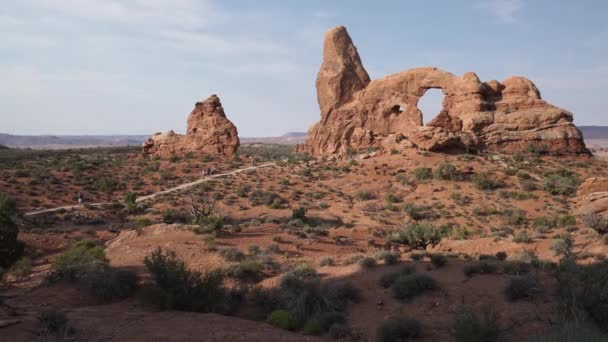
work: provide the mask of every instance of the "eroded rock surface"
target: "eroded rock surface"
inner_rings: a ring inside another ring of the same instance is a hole
[[[577,215],[597,214],[604,215],[608,215],[608,177],[592,177],[587,179],[582,183],[577,192],[577,196],[573,199],[575,204],[574,208]]]
[[[231,121],[227,119],[220,101],[219,96],[212,95],[204,101],[195,103],[195,107],[188,117],[187,126],[187,135],[178,134],[173,131],[162,133],[157,133],[150,137],[143,145],[143,152],[147,154],[151,154],[163,156],[182,155],[189,152],[205,154],[211,154],[229,156],[234,155],[239,146],[239,141],[237,129]]]
[[[316,81],[318,102],[321,112],[321,120],[310,128],[306,143],[297,150],[310,152],[315,155],[345,154],[351,151],[360,151],[372,148],[407,148],[416,147],[423,150],[444,151],[452,149],[467,150],[498,150],[508,152],[526,150],[530,144],[541,145],[549,151],[564,153],[587,153],[581,133],[572,123],[572,113],[552,105],[541,99],[540,92],[530,80],[522,77],[511,77],[501,82],[495,81],[482,82],[475,73],[470,72],[460,76],[432,67],[416,68],[371,81],[361,62],[358,52],[345,28],[340,26],[327,31],[324,42],[323,61]],[[428,125],[423,125],[422,114],[416,105],[427,89],[440,88],[445,95],[441,112]]]

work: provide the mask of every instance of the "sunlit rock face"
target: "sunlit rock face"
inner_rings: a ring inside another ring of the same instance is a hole
[[[374,80],[370,80],[357,51],[345,27],[339,26],[326,31],[323,52],[323,61],[316,80],[318,105],[321,111],[321,120],[309,129],[306,143],[298,147],[298,151],[306,151],[318,156],[325,155],[342,155],[371,148],[390,149],[416,148],[433,151],[446,151],[451,150],[516,152],[528,149],[530,145],[538,145],[550,152],[567,153],[588,153],[579,130],[574,126],[572,113],[543,101],[537,87],[528,79],[521,77],[510,77],[501,82],[495,81],[482,82],[475,73],[471,72],[458,76],[434,67],[415,68]],[[418,102],[428,89],[440,88],[445,96],[441,111],[432,121],[424,125],[421,111],[417,107]]]
[[[188,153],[193,153],[230,156],[234,155],[239,146],[239,141],[237,129],[231,121],[227,119],[220,101],[219,96],[212,95],[204,101],[195,103],[195,107],[188,117],[187,126],[187,135],[182,135],[171,131],[164,133],[157,133],[150,137],[143,145],[143,153],[162,156],[182,155]]]

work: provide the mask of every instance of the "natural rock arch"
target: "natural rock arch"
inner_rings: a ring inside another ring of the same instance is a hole
[[[345,28],[340,26],[328,30],[325,36],[322,65],[317,76],[317,98],[321,112],[321,120],[309,129],[306,143],[297,149],[319,155],[344,154],[373,147],[388,149],[417,147],[426,150],[446,150],[450,149],[518,151],[526,149],[530,144],[546,144],[551,151],[570,153],[588,153],[579,130],[572,123],[572,113],[542,101],[539,91],[532,82],[522,77],[511,77],[501,82],[496,81],[482,82],[475,73],[471,72],[458,76],[434,67],[415,68],[371,81]],[[444,93],[443,110],[425,126],[417,103],[427,90],[439,88]]]

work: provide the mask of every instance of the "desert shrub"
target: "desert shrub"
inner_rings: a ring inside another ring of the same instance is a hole
[[[519,276],[512,276],[508,285],[505,289],[505,294],[506,298],[510,301],[514,301],[522,299],[531,299],[535,298],[538,294],[542,293],[543,289],[542,286],[536,278],[529,275],[523,275]]]
[[[421,205],[419,206],[412,203],[406,203],[403,208],[403,209],[412,219],[417,221],[420,220],[428,219],[430,220],[438,218],[438,215],[433,211],[431,206]]]
[[[526,223],[526,214],[523,210],[515,208],[510,208],[503,211],[503,218],[506,224],[514,226],[520,226]]]
[[[333,258],[329,257],[323,257],[319,262],[319,264],[321,267],[326,266],[332,266],[334,265],[334,261]]]
[[[394,298],[401,300],[410,300],[419,295],[425,292],[437,289],[437,284],[435,280],[429,276],[424,274],[412,274],[410,275],[405,275],[400,277],[392,284],[391,289]]]
[[[406,266],[397,271],[391,271],[383,273],[380,278],[379,281],[380,286],[384,288],[388,288],[392,286],[399,277],[406,275],[410,275],[416,272],[415,268],[410,266]]]
[[[479,173],[481,174],[476,174],[471,177],[472,181],[478,189],[483,190],[493,190],[498,189],[504,187],[504,183],[501,181],[496,179],[490,175],[486,173]]]
[[[562,169],[562,170],[556,172],[548,175],[543,182],[543,190],[552,195],[573,196],[576,192],[581,182],[577,176],[574,172]]]
[[[557,220],[557,224],[561,227],[565,227],[572,226],[576,225],[576,217],[572,215],[566,215],[562,216],[559,216]]]
[[[491,274],[496,273],[497,269],[497,266],[492,263],[485,261],[479,261],[478,263],[465,265],[463,269],[463,273],[468,277],[470,277],[477,274]]]
[[[163,212],[162,219],[163,222],[168,224],[177,223],[187,223],[191,220],[188,214],[182,211],[177,210],[173,209],[167,209],[167,210]]]
[[[282,200],[279,195],[273,192],[267,191],[255,190],[257,191],[252,192],[249,197],[251,205],[254,206],[265,205],[270,207],[274,207],[282,205]]]
[[[145,267],[151,275],[153,282],[145,285],[142,290],[142,299],[144,303],[162,310],[175,310],[203,312],[228,313],[234,308],[235,300],[223,285],[223,276],[221,272],[215,271],[203,274],[189,270],[183,261],[177,258],[174,252],[169,251],[164,252],[159,248],[144,258]]]
[[[359,265],[362,267],[367,268],[373,268],[377,266],[377,262],[375,258],[369,257],[365,257],[359,261]]]
[[[432,224],[424,223],[416,223],[408,225],[402,230],[399,233],[399,242],[407,245],[415,249],[426,249],[430,245],[436,245],[441,239],[441,231]]]
[[[270,313],[281,308],[283,306],[283,302],[281,294],[279,290],[275,288],[269,289],[263,289],[259,287],[254,287],[249,293],[249,300],[254,310],[254,318],[259,319],[266,319]]]
[[[460,179],[460,175],[457,170],[455,166],[450,163],[444,162],[440,164],[439,165],[434,172],[434,176],[436,179],[447,180],[455,181]]]
[[[103,248],[100,244],[94,241],[87,240],[83,240],[76,243],[57,257],[52,266],[52,271],[53,275],[59,278],[69,278],[73,279],[81,275],[89,270],[105,263],[105,256]]]
[[[316,320],[321,331],[327,331],[335,324],[342,324],[346,322],[346,319],[343,313],[329,311],[331,312],[324,312],[318,315]]]
[[[382,342],[404,341],[408,341],[417,337],[421,334],[421,325],[417,320],[407,317],[395,317],[397,318],[392,318],[382,323],[377,329],[376,333],[377,337],[377,341]]]
[[[20,258],[24,250],[24,244],[18,240],[19,229],[13,218],[17,213],[15,200],[0,192],[0,267],[8,267]]]
[[[245,258],[245,254],[239,250],[235,248],[224,248],[219,251],[220,256],[224,259],[224,260],[232,262],[237,262],[242,260]]]
[[[417,180],[420,181],[431,179],[433,178],[433,173],[431,168],[427,167],[419,167],[414,170],[414,175]]]
[[[297,322],[294,318],[288,311],[284,310],[275,310],[270,314],[266,320],[266,322],[276,327],[286,330],[295,330],[297,326]]]
[[[60,336],[66,334],[68,320],[66,316],[63,312],[58,311],[54,309],[50,309],[40,313],[38,317],[39,324],[41,329],[43,333],[51,333],[56,334]]]
[[[338,340],[342,340],[350,336],[351,332],[350,328],[347,325],[343,324],[335,324],[330,327],[329,331],[329,335],[334,339]]]
[[[512,262],[506,263],[503,267],[503,273],[513,275],[522,275],[527,274],[529,273],[531,268],[531,264],[517,261],[516,262]]]
[[[316,321],[312,320],[308,320],[304,325],[302,329],[302,332],[306,335],[315,336],[320,334],[321,330],[318,325]]]
[[[481,342],[491,342],[497,340],[500,330],[497,314],[489,307],[484,308],[484,309],[480,316],[471,306],[465,306],[460,308],[456,311],[452,325],[452,329],[455,341],[458,342],[468,342],[472,341]]]
[[[9,270],[9,273],[19,279],[26,277],[32,273],[33,268],[31,259],[27,257],[22,257],[13,264]]]
[[[262,274],[263,268],[262,264],[254,260],[241,260],[238,264],[229,266],[226,270],[226,276],[238,279],[242,281],[257,282],[263,279],[263,275]]]
[[[384,261],[386,265],[393,265],[399,262],[400,256],[399,254],[395,253],[385,253],[382,258]]]
[[[503,261],[507,259],[507,253],[503,251],[500,251],[495,254],[495,255],[497,259]]]
[[[577,320],[587,319],[593,321],[598,327],[602,327],[605,331],[608,326],[608,261],[601,261],[593,264],[585,265],[576,264],[576,261],[570,258],[565,258],[559,265],[557,273],[558,287],[558,294],[561,309],[569,319]]]
[[[96,184],[97,189],[102,192],[108,193],[112,193],[113,192],[117,189],[118,185],[118,181],[111,177],[107,176],[101,176],[101,177],[97,179]]]
[[[82,289],[93,296],[103,301],[110,301],[129,297],[134,293],[138,286],[138,277],[136,273],[132,271],[116,269],[112,268],[107,265],[103,265],[87,272],[79,278],[79,284]]]
[[[239,186],[236,191],[237,196],[242,197],[246,197],[247,195],[251,190],[251,185],[247,184],[242,184],[244,185]]]
[[[533,240],[531,236],[525,231],[518,231],[513,237],[513,242],[518,243],[531,243]]]
[[[360,190],[356,192],[356,196],[359,200],[364,201],[370,200],[374,198],[374,196],[372,192],[363,190]]]
[[[447,262],[447,258],[445,255],[441,254],[431,254],[430,259],[431,263],[437,268],[443,267]]]
[[[304,207],[297,207],[292,210],[291,220],[301,220],[304,222],[305,222],[307,218],[306,215],[307,209]]]
[[[602,331],[595,325],[589,322],[571,320],[573,321],[567,321],[550,329],[542,335],[536,337],[531,340],[533,342],[573,342],[577,341],[592,342],[599,342],[608,341],[608,334]]]
[[[570,234],[566,232],[566,233],[560,235],[560,237],[552,241],[550,248],[556,256],[570,256],[572,253],[573,242],[572,238]]]
[[[533,220],[532,225],[535,230],[540,233],[544,233],[556,227],[558,222],[554,219],[550,218],[546,216],[541,216]]]

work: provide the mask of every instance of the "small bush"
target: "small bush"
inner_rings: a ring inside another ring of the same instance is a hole
[[[172,309],[176,310],[200,312],[228,313],[234,308],[235,300],[223,286],[223,276],[221,272],[213,271],[206,274],[190,271],[182,260],[178,259],[172,251],[163,252],[160,248],[144,258],[144,263],[153,280],[151,284],[146,284],[142,290],[142,300],[147,304],[162,310]]]
[[[601,342],[608,341],[608,334],[602,331],[590,322],[580,321],[567,321],[562,324],[554,327],[550,329],[542,335],[534,338],[530,341],[535,342],[576,342],[580,341],[585,342]]]
[[[180,223],[186,223],[190,222],[190,218],[188,214],[182,211],[180,211],[173,209],[169,209],[164,212],[162,217],[162,221],[167,224]]]
[[[434,267],[435,266],[437,268],[443,267],[447,262],[447,258],[445,255],[441,254],[433,254],[430,256],[430,260]]]
[[[244,260],[235,265],[231,265],[226,271],[226,275],[233,278],[238,279],[242,281],[257,282],[263,279],[263,275],[262,277],[263,266],[258,262],[254,260]]]
[[[420,274],[413,274],[399,277],[393,284],[391,287],[393,297],[399,300],[410,300],[419,295],[427,291],[435,290],[438,287],[435,280],[428,275]]]
[[[18,240],[19,228],[12,218],[17,214],[16,201],[3,193],[0,193],[0,267],[4,268],[8,267],[16,261],[22,256],[24,249],[24,243]]]
[[[384,288],[388,288],[392,286],[395,281],[400,277],[406,275],[410,275],[416,272],[415,268],[411,266],[403,266],[400,270],[396,271],[391,271],[383,273],[380,278],[379,281],[380,286]]]
[[[496,256],[497,259],[503,261],[507,259],[507,253],[502,251],[498,251],[500,252],[497,252],[495,256]]]
[[[576,192],[581,182],[575,173],[571,171],[565,170],[560,170],[560,171],[550,174],[544,179],[543,184],[543,190],[552,195],[573,196]]]
[[[450,180],[452,181],[459,180],[460,176],[455,166],[452,164],[446,162],[442,162],[436,169],[434,175],[435,178],[443,180]]]
[[[105,263],[105,256],[103,247],[96,242],[88,240],[83,240],[76,243],[56,258],[52,267],[52,272],[56,277],[63,278],[71,278],[73,279],[84,273],[88,270],[97,266]]]
[[[334,262],[333,258],[329,257],[324,257],[319,261],[319,265],[322,267],[327,266],[333,266],[334,264]]]
[[[468,277],[470,277],[477,274],[491,274],[496,273],[497,269],[496,265],[493,264],[486,261],[481,261],[476,264],[470,264],[466,265],[463,269],[463,273]]]
[[[377,341],[382,342],[404,341],[408,341],[417,337],[421,334],[421,324],[417,320],[406,317],[396,317],[388,320],[382,323],[377,329],[376,333],[377,337]]]
[[[608,233],[608,215],[600,213],[587,212],[589,213],[583,213],[582,218],[583,222],[587,227],[592,229],[598,233],[602,235]]]
[[[542,286],[537,279],[531,276],[527,275],[520,276],[512,276],[508,285],[505,290],[505,294],[506,298],[510,301],[514,301],[522,299],[532,299],[534,298],[543,291]]]
[[[49,309],[51,310],[44,311],[38,316],[38,320],[42,331],[48,333],[52,333],[60,335],[64,335],[67,328],[67,324],[68,320],[65,314],[59,311],[53,309]]]
[[[318,335],[322,332],[321,331],[317,323],[313,320],[308,320],[304,325],[302,329],[302,332],[306,335],[314,336]]]
[[[343,324],[333,324],[329,330],[329,335],[334,339],[339,340],[347,338],[351,334],[351,330],[350,329],[347,325]]]
[[[484,308],[483,312],[479,316],[472,307],[464,306],[456,311],[452,326],[453,334],[456,342],[468,342],[472,341],[481,342],[490,342],[494,341],[498,338],[500,331],[497,314],[489,307]]]
[[[371,257],[365,257],[359,261],[359,265],[362,267],[367,268],[373,268],[377,266],[377,260]]]
[[[267,317],[266,322],[276,327],[286,330],[294,330],[297,326],[297,322],[294,318],[288,311],[282,310],[275,310]]]
[[[31,259],[26,257],[23,257],[13,264],[9,271],[9,273],[19,279],[29,276],[32,272],[33,268]]]
[[[316,320],[320,329],[323,331],[327,331],[335,324],[342,324],[346,322],[346,319],[343,313],[337,312],[326,312],[319,314]]]
[[[225,260],[228,261],[233,262],[237,262],[242,260],[245,258],[245,254],[237,249],[235,248],[224,248],[219,251],[220,256]]]
[[[359,200],[364,201],[370,200],[374,198],[374,196],[371,192],[363,190],[360,190],[356,192],[356,196]]]
[[[134,293],[138,286],[138,277],[135,272],[127,270],[120,270],[114,269],[106,265],[93,270],[89,271],[79,279],[79,284],[82,289],[93,296],[105,302],[130,297]]]
[[[486,173],[479,173],[481,174],[476,174],[472,176],[472,180],[479,190],[493,190],[498,189],[504,187],[504,183],[501,181],[496,179],[492,176]]]
[[[383,259],[386,265],[393,265],[399,262],[400,256],[399,254],[395,253],[387,253],[383,256],[382,260]]]
[[[399,234],[399,238],[400,242],[409,246],[415,249],[426,249],[430,245],[436,245],[441,239],[441,231],[433,225],[426,223],[414,223],[416,224],[407,225]]]
[[[414,174],[415,178],[419,181],[428,180],[433,178],[433,173],[431,168],[425,167],[419,167],[414,170]]]

